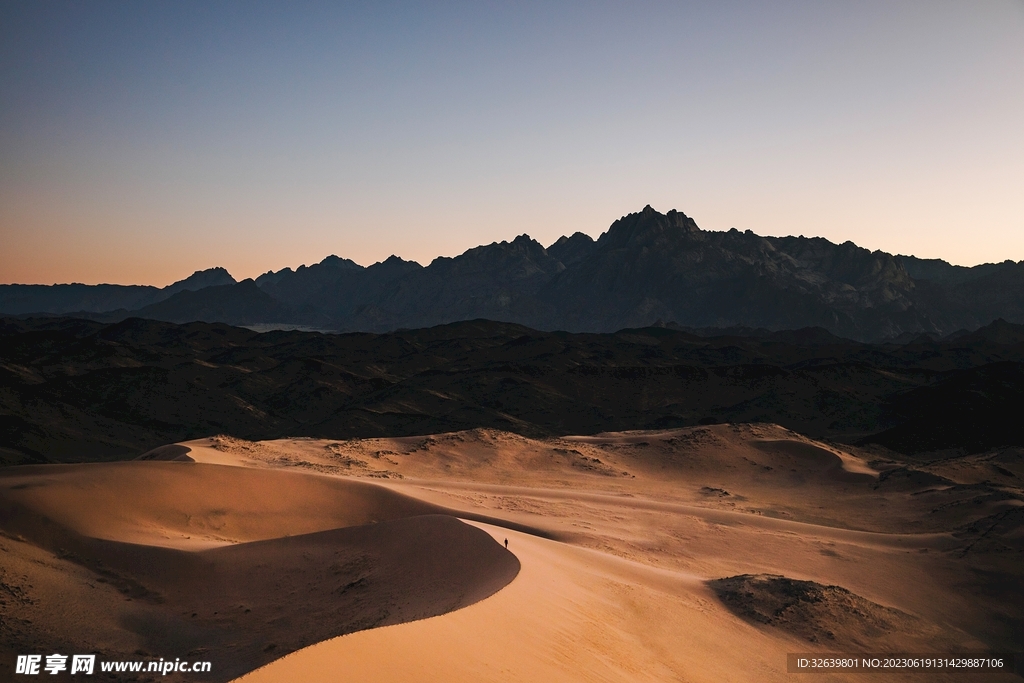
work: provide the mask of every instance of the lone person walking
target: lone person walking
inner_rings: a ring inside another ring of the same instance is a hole
[[[506,537],[504,540],[505,549],[507,550],[508,546],[508,540]]]

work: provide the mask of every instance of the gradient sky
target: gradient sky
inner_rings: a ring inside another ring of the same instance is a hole
[[[440,3],[62,2],[9,0],[0,4],[0,282],[169,283],[202,268],[222,265],[239,279],[337,254],[367,265],[393,254],[422,262],[525,232],[546,244],[579,230],[596,237],[616,218],[646,205],[686,212],[705,230],[749,229],[763,235],[811,235],[966,265],[1024,257],[1024,0],[614,2],[444,2]]]

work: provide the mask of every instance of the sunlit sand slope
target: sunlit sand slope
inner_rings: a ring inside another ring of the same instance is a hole
[[[1011,452],[921,464],[809,439],[774,425],[757,423],[534,440],[490,429],[395,439],[336,440],[290,439],[253,443],[222,435],[155,450],[144,461],[101,465],[20,467],[0,470],[0,667],[16,652],[45,646],[131,658],[132,653],[211,660],[218,682],[251,672],[252,681],[753,681],[792,680],[785,667],[789,652],[966,652],[1015,650],[1024,639],[1024,591],[1020,590],[1024,547],[1024,461]],[[959,672],[927,675],[929,681],[1020,680],[1003,674],[972,676]],[[871,680],[923,680],[919,674],[877,674]],[[863,676],[813,676],[820,681],[863,681]]]
[[[793,675],[786,672],[786,653],[816,649],[803,638],[783,630],[766,630],[731,613],[701,578],[681,572],[657,569],[593,551],[483,525],[497,538],[506,538],[523,565],[519,576],[499,593],[464,610],[426,620],[354,633],[304,649],[243,677],[238,683],[274,683],[291,680],[319,683],[348,680],[400,683],[443,681],[447,683],[620,681],[791,681]],[[918,649],[927,638],[914,624],[908,633],[889,633],[889,647]],[[815,676],[815,681],[859,680],[857,676]],[[846,625],[841,617],[805,627]],[[920,680],[920,676],[882,676],[879,680]],[[928,680],[963,681],[965,677],[938,675]],[[996,675],[976,680],[1008,681],[1013,677]]]
[[[0,641],[4,664],[10,667],[14,654],[59,647],[74,652],[98,651],[107,659],[133,659],[145,656],[210,660],[214,667],[212,680],[226,680],[301,647],[351,631],[443,614],[484,599],[512,580],[520,568],[517,560],[487,534],[437,511],[437,507],[370,484],[299,473],[251,470],[185,462],[134,462],[114,464],[16,468],[0,471],[0,545],[3,552],[0,574],[4,596]]]
[[[257,443],[221,438],[189,443],[196,458],[212,457],[250,467],[313,471],[374,478],[390,488],[475,518],[487,517],[544,531],[550,541],[489,527],[500,538],[507,535],[524,568],[513,584],[469,609],[430,620],[354,634],[299,652],[252,676],[254,680],[323,679],[348,670],[359,680],[790,680],[785,661],[788,652],[970,652],[1014,649],[1023,622],[1018,582],[1020,491],[1010,486],[962,484],[887,458],[814,441],[772,425],[718,425],[710,427],[536,440],[485,429],[415,438],[336,441],[299,439]],[[878,680],[919,680],[919,674],[874,674]],[[970,674],[930,674],[930,680],[971,680]],[[860,680],[852,675],[817,680]]]

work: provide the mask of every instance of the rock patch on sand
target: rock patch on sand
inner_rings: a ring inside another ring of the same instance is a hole
[[[745,574],[709,581],[708,585],[731,611],[746,620],[781,629],[813,643],[852,643],[868,641],[893,633],[920,632],[924,625],[920,619],[899,610],[880,605],[855,594],[842,587],[792,579],[781,575],[763,574]]]

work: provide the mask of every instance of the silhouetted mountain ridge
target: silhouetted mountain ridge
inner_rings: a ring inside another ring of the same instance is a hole
[[[120,285],[102,284],[98,285],[70,284],[40,285],[0,285],[0,313],[11,315],[21,315],[29,313],[65,314],[70,313],[102,313],[120,310],[133,311],[164,300],[179,292],[200,290],[208,287],[235,284],[235,279],[223,268],[218,267],[192,273],[189,277],[162,288],[138,285]]]
[[[750,231],[706,232],[681,211],[661,214],[649,206],[614,222],[596,241],[581,233],[561,238],[547,248],[526,235],[473,248],[454,258],[439,257],[425,267],[394,256],[365,268],[335,255],[311,266],[265,273],[254,284],[277,303],[262,299],[248,285],[231,297],[208,286],[168,306],[148,300],[139,293],[119,310],[90,316],[109,321],[132,315],[176,321],[217,319],[238,324],[281,323],[344,331],[382,332],[479,318],[518,323],[534,329],[598,332],[671,323],[680,328],[742,328],[774,330],[820,327],[835,335],[864,341],[911,340],[925,334],[935,339],[978,328],[999,318],[1024,323],[1024,263],[1008,262],[965,268],[938,261],[867,250],[849,242],[835,244],[823,238],[759,236]],[[0,290],[0,312],[26,313],[25,293],[16,305],[4,303],[18,297]],[[98,311],[95,300],[88,306],[61,311]]]

